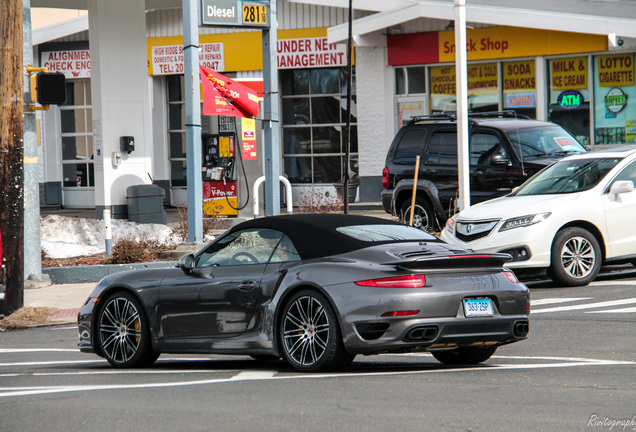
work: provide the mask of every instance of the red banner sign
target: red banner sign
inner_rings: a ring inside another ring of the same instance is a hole
[[[257,116],[260,108],[257,93],[251,89],[203,66],[199,66],[203,90],[203,115],[215,115],[253,118]]]

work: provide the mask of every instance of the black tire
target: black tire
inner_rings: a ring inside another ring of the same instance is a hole
[[[321,294],[313,290],[302,290],[292,296],[286,304],[282,313],[279,326],[279,336],[284,357],[295,369],[305,372],[330,371],[343,368],[351,363],[355,356],[347,352],[342,341],[342,337],[335,311],[327,299]]]
[[[497,349],[497,346],[489,346],[485,347],[460,347],[452,350],[442,351],[432,351],[432,355],[439,361],[447,365],[473,365],[481,363],[489,359],[494,354]]]
[[[414,214],[413,219],[413,226],[428,232],[433,231],[438,231],[438,223],[432,206],[429,201],[420,197],[416,197]],[[404,223],[408,225],[410,221],[411,203],[411,198],[402,203],[400,216]]]
[[[597,240],[590,232],[584,229],[576,227],[572,227],[561,230],[557,233],[552,244],[551,255],[551,265],[548,272],[551,279],[559,285],[568,286],[580,286],[587,285],[595,279],[600,270],[602,259],[601,249]]]
[[[112,366],[120,368],[129,368],[150,366],[160,355],[152,350],[148,322],[141,304],[132,294],[122,291],[109,296],[104,302],[97,319],[97,333],[96,342],[99,346],[99,350]]]

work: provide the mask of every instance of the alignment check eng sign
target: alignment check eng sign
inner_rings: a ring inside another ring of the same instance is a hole
[[[232,0],[201,0],[201,25],[224,26],[240,26],[269,27],[268,18],[268,2],[255,0],[250,1]]]

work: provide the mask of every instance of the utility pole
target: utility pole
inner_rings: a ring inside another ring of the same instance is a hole
[[[3,43],[0,49],[0,225],[4,255],[1,271],[1,280],[5,287],[5,295],[3,307],[3,314],[7,315],[22,307],[24,302],[23,290],[24,286],[24,230],[23,159],[23,127],[24,103],[23,80],[23,13],[22,0],[2,0],[0,4],[0,39]]]

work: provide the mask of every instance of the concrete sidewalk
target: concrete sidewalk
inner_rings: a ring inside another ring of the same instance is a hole
[[[47,324],[76,324],[78,312],[85,302],[97,284],[98,283],[85,283],[63,284],[51,285],[47,287],[25,290],[24,293],[24,307],[51,307],[60,310],[47,318]]]

